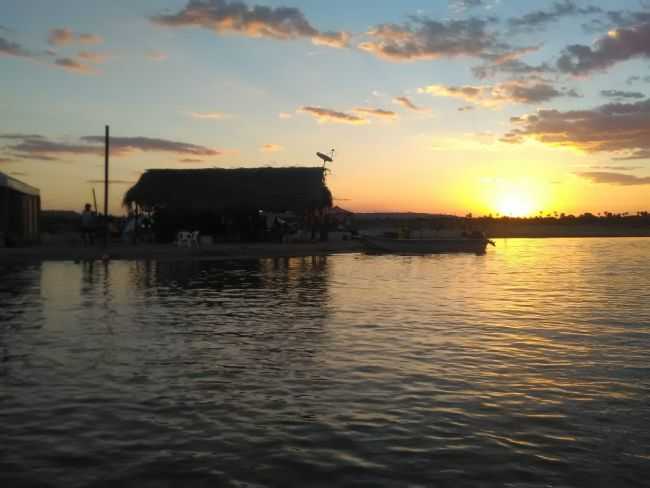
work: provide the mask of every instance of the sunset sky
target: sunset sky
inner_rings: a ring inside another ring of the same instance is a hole
[[[521,214],[650,210],[650,18],[650,0],[583,0],[533,1],[497,0],[293,0],[110,0],[2,0],[0,6],[0,171],[41,188],[44,208],[80,210],[95,186],[100,202],[103,194],[103,125],[112,126],[111,212],[122,213],[120,202],[124,193],[147,168],[186,168],[317,165],[316,151],[337,150],[328,182],[338,205],[357,211],[409,211],[464,214]]]

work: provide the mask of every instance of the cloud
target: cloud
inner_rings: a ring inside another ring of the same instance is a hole
[[[0,164],[12,163],[13,161],[12,159],[4,157],[0,157]]]
[[[583,76],[598,71],[602,71],[616,64],[630,59],[642,57],[650,58],[650,22],[633,26],[609,31],[607,35],[600,38],[594,43],[593,47],[579,44],[571,45],[565,48],[556,64],[559,71],[578,76]]]
[[[475,107],[471,105],[466,105],[468,106],[463,106],[458,108],[457,110],[460,112],[462,112],[471,111],[475,109]]]
[[[23,159],[27,159],[51,161],[58,160],[66,156],[91,155],[104,156],[104,136],[89,136],[81,137],[78,142],[63,142],[48,139],[42,136],[13,134],[0,135],[0,138],[15,141],[3,148],[14,156]],[[126,156],[138,151],[147,152],[167,152],[180,155],[195,156],[218,156],[224,153],[219,150],[189,143],[144,137],[111,137],[110,142],[111,155],[118,157]]]
[[[191,117],[199,119],[218,120],[223,119],[228,117],[229,115],[225,113],[216,111],[212,111],[210,112],[191,112],[190,115]]]
[[[557,69],[545,62],[538,65],[531,65],[518,59],[508,59],[500,63],[489,63],[472,67],[472,71],[475,76],[480,79],[491,78],[499,74],[513,75],[518,77],[523,76],[530,78],[540,78],[547,74],[557,72]]]
[[[59,46],[74,42],[75,36],[70,29],[66,28],[59,28],[55,29],[51,29],[48,38],[48,43],[53,46]]]
[[[461,86],[431,85],[419,89],[419,93],[427,93],[435,96],[459,98],[466,101],[487,107],[493,107],[508,103],[542,103],[563,96],[572,96],[573,92],[562,92],[546,82],[511,80],[499,84],[476,86],[467,85]]]
[[[635,92],[618,90],[601,90],[601,95],[608,98],[621,99],[630,99],[628,98],[638,99],[645,98],[644,94],[639,92]]]
[[[575,174],[589,180],[595,183],[600,183],[625,186],[642,185],[650,185],[650,177],[639,177],[622,173],[594,171],[592,172],[579,172]]]
[[[67,58],[59,58],[55,60],[54,65],[55,65],[69,71],[81,74],[92,74],[96,71],[89,65],[81,62],[73,58],[65,57]]]
[[[502,97],[507,100],[520,103],[541,103],[562,96],[562,93],[549,84],[541,82],[536,82],[528,84],[524,82],[513,81],[504,83],[499,85],[495,85],[494,94],[496,88],[496,98]]]
[[[359,48],[387,60],[396,61],[432,60],[442,58],[449,58],[465,56],[470,57],[481,57],[487,54],[504,54],[506,46],[498,41],[495,35],[487,30],[488,25],[487,21],[475,18],[464,20],[452,20],[443,22],[425,18],[413,17],[410,23],[401,25],[397,24],[382,24],[367,32],[368,40],[359,44]]]
[[[36,138],[27,137],[12,145],[5,146],[6,148],[17,156],[22,159],[33,159],[50,161],[51,160],[58,160],[61,155],[99,155],[103,154],[103,147],[80,144],[74,144],[62,142],[51,141],[40,136]]]
[[[104,63],[109,57],[109,55],[104,53],[93,52],[87,51],[83,51],[78,53],[78,58],[82,59],[85,61],[93,63],[98,64]]]
[[[623,156],[617,156],[612,159],[622,161],[635,160],[650,160],[650,149],[644,149],[642,150],[638,150],[630,154]]]
[[[299,9],[290,7],[271,7],[256,5],[251,7],[240,1],[216,0],[189,0],[188,4],[177,13],[157,16],[150,18],[153,22],[159,25],[170,27],[178,27],[191,26],[208,29],[218,34],[227,33],[232,33],[255,38],[268,38],[280,40],[286,40],[302,38],[308,38],[315,44],[333,47],[346,47],[349,42],[349,34],[342,32],[322,32],[311,25],[304,15]]]
[[[527,46],[518,48],[514,48],[510,50],[500,53],[494,54],[488,53],[482,56],[482,58],[489,61],[495,65],[500,65],[514,61],[519,59],[527,54],[532,53],[538,51],[543,46],[539,45],[532,46]]]
[[[215,149],[189,143],[146,137],[111,137],[110,142],[111,150],[116,152],[117,155],[123,155],[134,151],[153,152],[167,152],[199,156],[218,156],[224,153]],[[85,136],[80,139],[86,143],[96,144],[100,144],[103,149],[104,136]]]
[[[591,153],[602,152],[617,153],[621,159],[643,159],[650,156],[650,99],[631,103],[611,103],[589,110],[560,111],[556,110],[541,110],[533,114],[511,118],[511,122],[515,127],[502,138],[503,142],[520,143],[527,139],[533,139],[550,146],[572,148]]]
[[[514,17],[507,20],[510,27],[516,30],[521,30],[540,29],[551,23],[568,16],[597,14],[602,13],[602,9],[594,6],[578,7],[575,1],[571,0],[555,1],[550,8],[533,11],[520,17]]]
[[[397,114],[395,112],[377,108],[361,107],[353,108],[353,112],[362,115],[380,118],[385,119],[394,120],[397,118]]]
[[[164,61],[168,59],[168,55],[162,52],[156,51],[150,51],[146,53],[146,57],[151,60],[159,62]]]
[[[351,37],[349,33],[343,32],[326,32],[313,36],[311,39],[312,43],[316,45],[325,46],[335,48],[344,48],[349,46],[350,40]]]
[[[24,58],[30,60],[65,69],[65,70],[81,74],[91,74],[95,72],[92,66],[86,63],[102,63],[107,59],[107,55],[98,53],[86,52],[80,52],[78,58],[68,57],[57,58],[53,63],[42,59],[43,56],[56,56],[55,52],[50,50],[40,53],[31,52],[18,44],[7,40],[0,36],[0,56],[10,56]],[[59,31],[57,35],[58,43],[66,36],[67,30],[54,30]]]
[[[417,90],[421,93],[425,93],[442,97],[453,97],[476,103],[481,103],[481,101],[489,97],[489,94],[491,90],[489,87],[481,86],[471,86],[467,85],[463,86],[449,86],[434,84]]]
[[[260,149],[260,151],[265,152],[276,152],[281,151],[285,148],[284,147],[278,144],[268,143],[263,145]]]
[[[14,157],[19,158],[24,160],[39,161],[60,161],[59,157],[45,155],[41,154],[36,154],[24,153],[20,154],[13,154]]]
[[[98,44],[103,42],[103,40],[100,36],[92,34],[82,33],[78,35],[78,42],[82,43],[83,44]]]
[[[368,123],[368,120],[355,115],[324,108],[309,106],[303,106],[297,111],[306,113],[317,119],[319,123],[338,123],[356,125],[363,125]]]
[[[591,166],[592,169],[599,169],[619,171],[631,171],[639,169],[643,169],[642,168],[641,166],[629,166],[609,165],[605,165],[601,166]]]
[[[8,56],[30,58],[34,55],[18,44],[10,41],[0,36],[0,56]]]
[[[293,114],[285,112],[280,112],[278,115],[279,118],[284,119],[289,119],[293,117]]]
[[[636,11],[614,10],[602,12],[602,15],[594,19],[587,23],[582,24],[583,30],[589,33],[599,33],[606,32],[614,27],[628,27],[644,23],[650,22],[650,12],[646,11]]]
[[[422,112],[426,112],[430,110],[428,109],[416,106],[407,96],[403,96],[393,98],[394,102],[405,108],[415,111]]]
[[[485,0],[453,0],[449,2],[451,7],[456,10],[466,10],[480,7],[485,6],[488,2]]]
[[[93,34],[89,34],[85,33],[77,34],[65,26],[64,28],[57,28],[49,30],[48,43],[53,46],[62,46],[73,43],[88,44],[98,44],[103,41],[101,37]]]
[[[36,139],[45,139],[44,136],[36,134],[11,133],[6,133],[8,134],[0,134],[0,139],[13,140]]]

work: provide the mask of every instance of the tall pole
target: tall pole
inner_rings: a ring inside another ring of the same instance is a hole
[[[104,200],[104,224],[105,228],[104,245],[106,247],[108,247],[110,235],[110,232],[108,220],[109,184],[109,127],[107,124],[105,127],[105,157]]]

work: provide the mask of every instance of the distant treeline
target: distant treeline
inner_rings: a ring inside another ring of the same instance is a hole
[[[528,217],[488,216],[474,217],[471,213],[463,217],[444,215],[419,215],[408,218],[408,214],[395,214],[397,218],[384,215],[375,219],[369,218],[369,213],[357,222],[359,229],[390,228],[398,229],[406,227],[412,231],[430,231],[434,232],[480,230],[493,237],[579,237],[612,236],[650,236],[650,212],[642,211],[635,214],[624,213],[618,214],[607,212],[601,214],[585,213],[577,216],[569,214],[542,215]]]
[[[527,217],[512,217],[504,216],[494,217],[490,215],[474,218],[470,213],[463,219],[490,223],[495,221],[515,223],[538,224],[587,225],[620,226],[632,226],[641,227],[650,225],[650,212],[644,211],[640,211],[634,214],[627,213],[616,213],[606,212],[598,214],[589,213],[589,212],[576,216],[572,214],[556,213],[552,214]]]

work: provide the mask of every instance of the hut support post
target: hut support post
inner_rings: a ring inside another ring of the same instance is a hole
[[[138,234],[139,212],[139,206],[136,202],[135,206],[134,219],[133,244],[137,246],[138,240]]]
[[[104,247],[108,247],[110,238],[110,231],[108,218],[109,188],[109,127],[107,124],[105,127],[105,150],[104,181],[104,225],[105,229],[104,242]]]
[[[0,188],[0,248],[6,246],[6,241],[9,231],[9,215],[10,211],[9,206],[9,189],[4,188]]]

